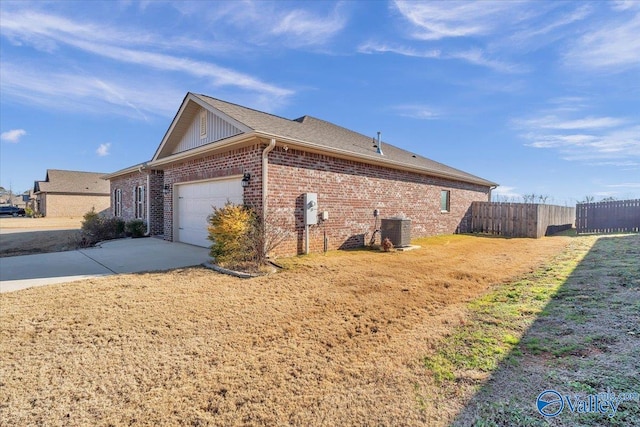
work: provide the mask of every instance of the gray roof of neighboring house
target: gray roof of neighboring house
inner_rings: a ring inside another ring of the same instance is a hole
[[[110,185],[109,181],[102,179],[103,173],[91,172],[48,169],[45,181],[36,181],[34,185],[34,192],[80,194],[98,194],[109,195],[110,191]]]
[[[350,130],[332,123],[309,116],[304,116],[298,119],[291,120],[224,101],[204,95],[192,94],[213,107],[255,131],[262,132],[315,144],[329,148],[340,149],[362,157],[365,163],[364,157],[379,156],[373,143],[373,138]],[[489,186],[497,185],[495,183],[391,145],[383,141],[382,148],[385,159],[416,167],[439,175]]]

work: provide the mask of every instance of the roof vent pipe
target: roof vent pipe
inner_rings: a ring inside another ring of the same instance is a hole
[[[381,144],[381,133],[379,130],[377,133],[377,153],[381,155],[384,155],[382,151]]]

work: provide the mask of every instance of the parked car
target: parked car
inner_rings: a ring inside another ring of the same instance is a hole
[[[14,206],[0,206],[0,215],[10,215],[14,217],[21,216],[25,216],[25,209],[16,207]]]

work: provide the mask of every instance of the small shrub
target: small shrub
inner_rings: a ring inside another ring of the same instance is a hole
[[[212,241],[210,255],[220,264],[227,264],[232,265],[248,261],[253,258],[249,247],[249,235],[254,219],[254,215],[252,211],[246,207],[241,205],[235,205],[228,201],[222,208],[214,208],[213,213],[209,216],[208,239]]]
[[[25,210],[25,216],[30,218],[34,217],[34,211],[30,207],[26,207]]]
[[[147,229],[146,223],[140,219],[136,219],[126,222],[125,227],[126,234],[131,236],[132,238],[136,238],[145,237]]]
[[[382,247],[383,251],[388,252],[392,249],[394,248],[394,246],[390,239],[387,236],[382,242]]]
[[[82,244],[86,246],[93,245],[101,241],[115,239],[124,237],[125,233],[125,224],[122,219],[113,217],[111,218],[106,218],[99,215],[93,208],[83,216],[83,221],[81,226],[82,232]]]

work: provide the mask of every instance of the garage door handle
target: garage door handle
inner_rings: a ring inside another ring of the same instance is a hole
[[[183,228],[181,227],[179,227],[179,230],[183,230]]]

